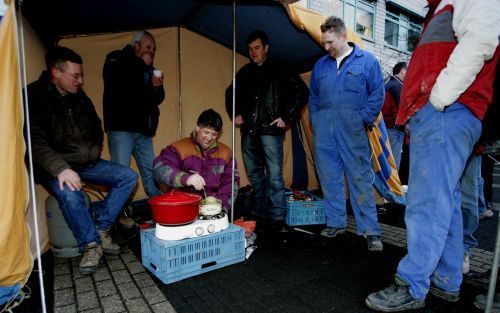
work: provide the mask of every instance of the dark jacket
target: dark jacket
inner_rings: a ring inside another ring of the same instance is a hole
[[[102,150],[103,140],[103,133],[100,120],[91,101],[83,91],[73,94],[61,95],[54,84],[50,80],[48,72],[43,72],[38,81],[31,83],[28,87],[29,113],[33,160],[35,167],[35,176],[48,175],[55,177],[64,170],[70,168],[76,170],[94,164],[99,158]]]
[[[308,88],[299,76],[294,74],[289,73],[282,67],[267,60],[260,66],[253,63],[245,64],[236,75],[236,93],[235,116],[242,115],[244,122],[241,126],[241,133],[245,135],[284,135],[285,129],[269,125],[274,119],[281,118],[287,124],[297,119],[308,98]],[[230,117],[232,116],[232,85],[230,85],[226,91],[226,109]]]
[[[382,112],[385,124],[387,128],[393,128],[395,125],[395,121],[397,117],[398,111],[401,92],[403,86],[403,82],[393,75],[385,85],[385,96],[384,103],[382,108]]]
[[[141,58],[136,57],[132,45],[127,45],[124,49],[114,51],[108,54],[106,58],[103,70],[104,88],[103,102],[104,114],[104,125],[105,131],[124,131],[140,133],[149,136],[154,136],[158,125],[159,117],[159,104],[164,100],[165,94],[163,86],[153,88],[151,80],[153,67],[148,67]]]
[[[393,77],[391,76],[389,80],[385,85],[385,91],[390,93],[393,98],[395,102],[396,107],[399,108],[399,105],[401,93],[403,87],[403,83],[399,78]]]

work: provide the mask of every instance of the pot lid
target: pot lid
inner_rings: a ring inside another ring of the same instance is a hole
[[[175,190],[161,195],[151,197],[147,202],[151,205],[180,205],[193,204],[197,204],[201,201],[202,197],[200,195],[183,192]]]

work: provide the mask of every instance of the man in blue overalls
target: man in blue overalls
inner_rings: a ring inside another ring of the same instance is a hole
[[[377,220],[377,214],[372,189],[373,174],[370,161],[371,151],[366,131],[371,131],[374,122],[381,110],[384,99],[384,85],[382,73],[379,63],[372,54],[347,41],[347,35],[344,21],[337,17],[329,17],[321,27],[323,45],[328,54],[323,57],[316,63],[311,76],[309,106],[311,123],[314,131],[314,149],[316,161],[316,167],[324,195],[327,220],[327,228],[320,232],[322,236],[332,238],[345,232],[347,221],[344,179],[344,172],[347,176],[351,203],[359,234],[367,237],[369,251],[383,251],[383,246],[380,238],[381,230]]]

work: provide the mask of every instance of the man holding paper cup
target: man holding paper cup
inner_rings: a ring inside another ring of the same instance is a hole
[[[164,100],[165,94],[163,86],[163,74],[161,70],[154,68],[153,64],[156,48],[155,38],[147,31],[133,32],[132,42],[121,50],[113,51],[107,55],[103,69],[104,89],[103,103],[104,107],[104,127],[107,134],[108,145],[112,161],[130,167],[131,155],[133,155],[138,166],[146,194],[150,197],[161,193],[155,183],[153,175],[153,166],[154,154],[152,138],[155,134],[159,119],[159,105]]]

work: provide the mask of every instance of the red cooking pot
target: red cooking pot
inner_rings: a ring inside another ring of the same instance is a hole
[[[148,201],[151,207],[153,218],[156,222],[160,224],[174,226],[179,225],[188,224],[196,220],[199,214],[199,205],[202,197],[199,195],[174,190],[165,194],[151,197]]]

